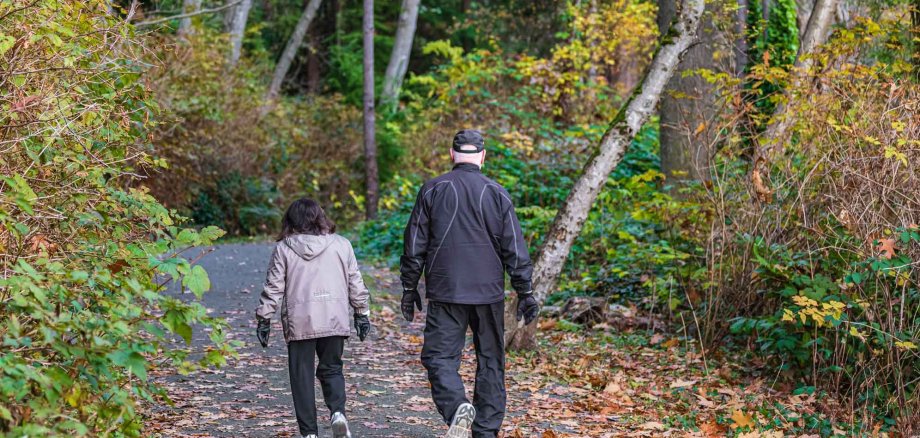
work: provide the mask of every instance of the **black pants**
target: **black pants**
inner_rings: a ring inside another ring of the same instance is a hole
[[[345,413],[346,398],[342,356],[346,337],[334,336],[307,340],[288,342],[289,369],[293,398],[300,435],[318,434],[315,399],[314,376],[320,379],[325,403],[331,414],[335,412]],[[314,366],[316,356],[320,357],[318,366]]]
[[[503,420],[506,402],[506,392],[504,382],[504,370],[505,362],[503,321],[504,301],[486,305],[463,305],[429,301],[421,360],[427,370],[432,389],[432,396],[440,414],[448,424],[460,404],[468,402],[459,370],[467,329],[471,327],[477,358],[477,368],[473,404],[477,411],[473,427],[473,436],[477,438],[493,438],[497,436]]]

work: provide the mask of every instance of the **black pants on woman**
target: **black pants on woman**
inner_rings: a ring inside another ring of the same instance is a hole
[[[345,413],[346,398],[342,356],[346,337],[334,336],[307,340],[293,341],[288,343],[289,369],[293,398],[300,435],[318,434],[315,399],[314,376],[320,380],[325,403],[331,414],[335,412]],[[318,365],[314,366],[317,355],[319,359]]]

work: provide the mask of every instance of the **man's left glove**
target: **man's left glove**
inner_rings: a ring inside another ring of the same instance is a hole
[[[525,325],[529,325],[537,318],[539,311],[539,306],[532,292],[518,294],[517,320],[519,321],[523,318],[525,322]]]
[[[257,337],[259,341],[263,348],[267,348],[269,336],[271,328],[271,323],[270,319],[260,318],[262,317],[257,317],[258,322],[257,331]]]
[[[361,341],[364,341],[371,329],[371,324],[368,315],[356,314],[354,316],[354,325],[358,336]]]

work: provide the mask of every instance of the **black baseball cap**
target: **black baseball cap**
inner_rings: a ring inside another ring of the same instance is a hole
[[[484,141],[481,131],[467,129],[466,130],[462,130],[456,133],[453,139],[452,149],[456,152],[461,153],[470,153],[470,154],[482,152],[484,149]],[[471,145],[476,148],[475,150],[465,149],[461,147],[466,145]]]

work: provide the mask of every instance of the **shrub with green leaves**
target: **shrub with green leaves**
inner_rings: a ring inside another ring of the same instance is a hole
[[[138,402],[164,397],[147,375],[155,367],[178,367],[184,371],[202,365],[222,363],[232,349],[223,338],[223,323],[208,316],[205,308],[195,301],[180,300],[161,293],[165,282],[176,279],[199,298],[210,286],[206,272],[183,257],[188,248],[209,244],[224,233],[216,228],[179,230],[176,217],[136,183],[137,167],[162,165],[147,154],[146,134],[156,109],[139,80],[143,65],[134,61],[143,46],[133,39],[133,29],[107,13],[108,2],[101,0],[1,0],[0,9],[0,201],[0,434],[11,436],[87,435],[141,436]],[[187,351],[169,348],[178,337],[190,342],[193,325],[210,326],[213,345],[192,364]]]

